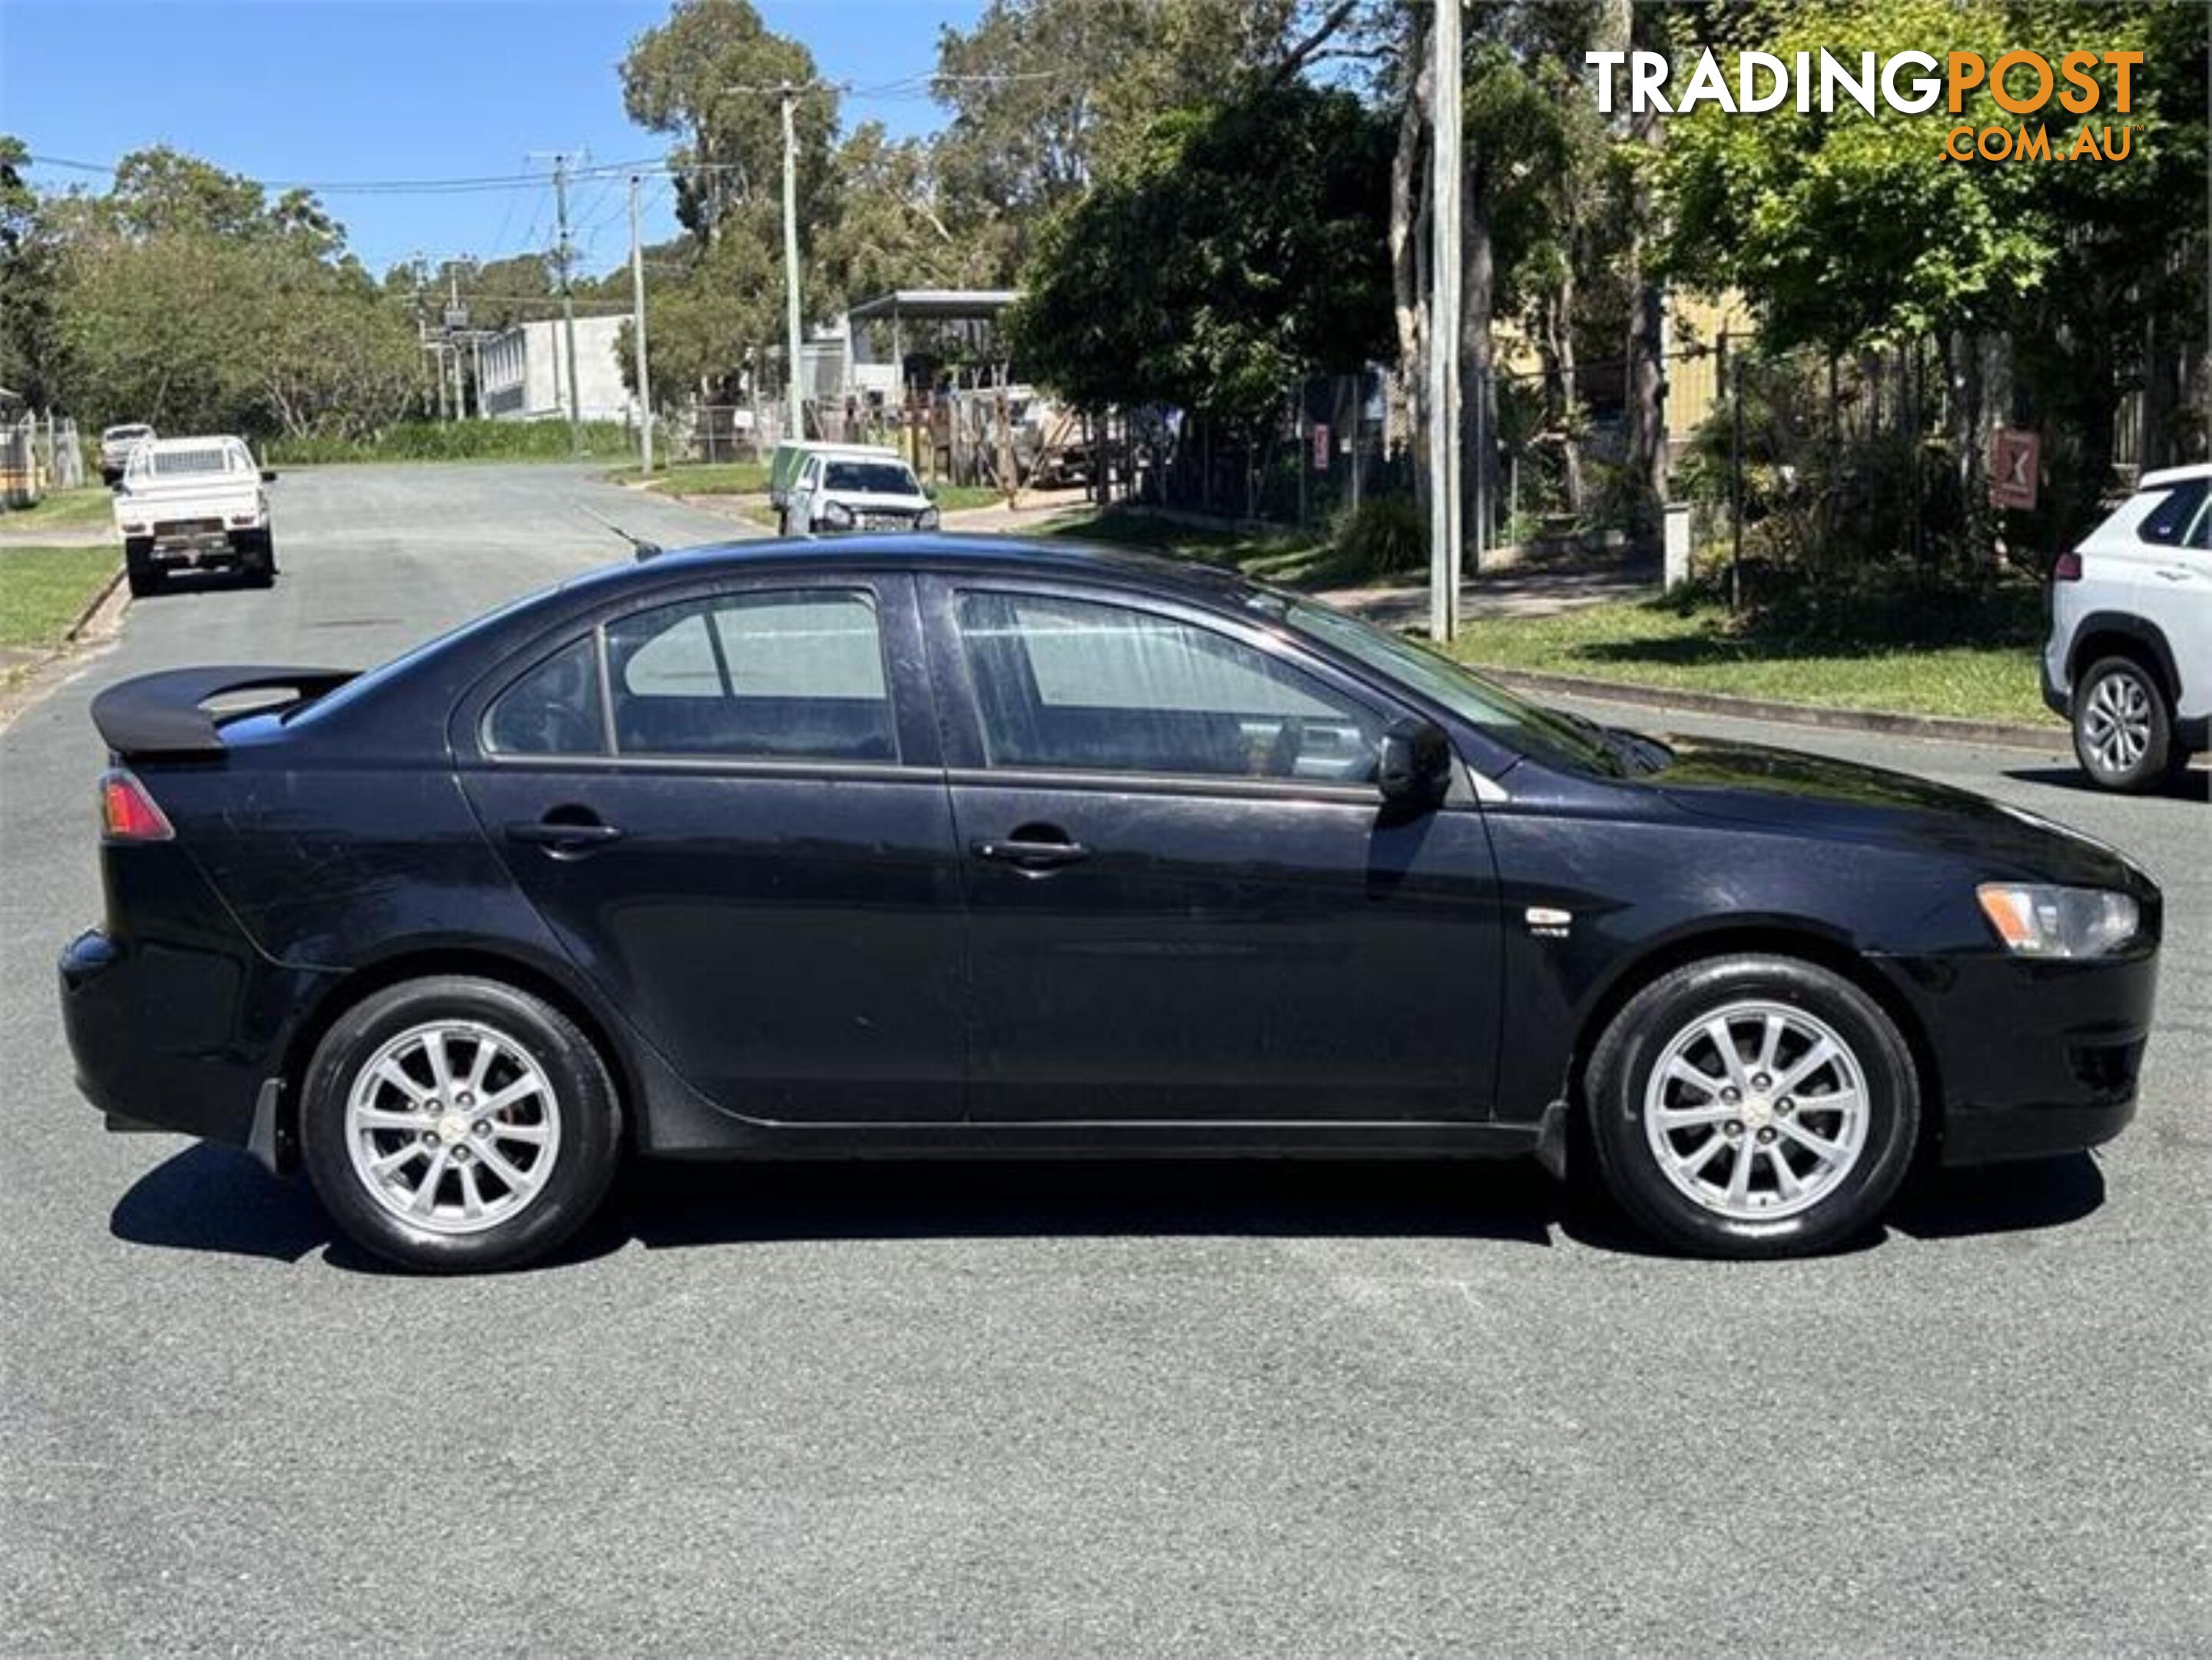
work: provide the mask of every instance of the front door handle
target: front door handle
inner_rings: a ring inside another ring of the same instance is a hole
[[[971,843],[971,850],[977,858],[989,861],[1008,863],[1030,871],[1049,870],[1076,863],[1088,857],[1090,850],[1081,843],[1066,840],[1027,839],[1011,837],[999,840],[981,839]]]
[[[556,820],[513,822],[505,826],[504,834],[510,842],[546,847],[558,852],[576,852],[619,840],[623,833],[618,827],[599,822],[565,822]]]

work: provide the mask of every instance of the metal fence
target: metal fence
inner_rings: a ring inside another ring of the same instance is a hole
[[[26,413],[0,421],[0,495],[10,506],[32,503],[48,490],[77,488],[86,477],[82,451],[75,420],[46,413]]]

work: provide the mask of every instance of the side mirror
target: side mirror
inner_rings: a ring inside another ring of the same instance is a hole
[[[278,477],[276,471],[264,468],[260,471],[259,477],[262,483],[271,483],[276,482]]]
[[[1382,735],[1376,781],[1384,800],[1400,805],[1433,805],[1443,799],[1448,788],[1454,758],[1449,741],[1442,728],[1428,720],[1410,716],[1394,723]]]
[[[922,494],[927,499],[933,502],[938,502],[939,496],[939,489],[933,485],[927,485],[923,488]]]

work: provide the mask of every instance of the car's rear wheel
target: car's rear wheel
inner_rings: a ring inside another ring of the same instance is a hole
[[[160,590],[166,580],[164,573],[152,561],[153,539],[149,538],[126,538],[125,543],[125,565],[129,591],[135,599]]]
[[[2151,670],[2132,656],[2112,656],[2097,660],[2081,679],[2074,699],[2073,734],[2077,759],[2094,782],[2106,788],[2130,793],[2151,787],[2168,774],[2173,752],[2172,714],[2162,687]]]
[[[587,1219],[601,1200],[618,1160],[621,1111],[605,1064],[591,1041],[556,1007],[499,981],[443,975],[403,982],[373,994],[338,1018],[319,1046],[304,1082],[301,1123],[304,1162],[319,1195],[346,1236],[380,1256],[410,1267],[447,1272],[513,1267],[550,1251]]]
[[[1584,1076],[1595,1152],[1607,1187],[1626,1213],[1666,1242],[1706,1256],[1764,1256],[1805,1254],[1840,1243],[1873,1227],[1908,1171],[1919,1126],[1918,1085],[1908,1048],[1893,1021],[1865,992],[1835,973],[1791,958],[1743,954],[1692,964],[1662,976],[1628,1001],[1599,1041]]]

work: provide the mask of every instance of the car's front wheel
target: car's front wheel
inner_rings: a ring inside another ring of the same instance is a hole
[[[1615,1017],[1594,1050],[1584,1078],[1595,1152],[1607,1188],[1631,1216],[1666,1242],[1702,1254],[1730,1256],[1796,1256],[1839,1244],[1875,1225],[1911,1164],[1920,1119],[1917,1077],[1905,1041],[1881,1007],[1849,980],[1809,963],[1784,957],[1740,954],[1692,964],[1665,975],[1638,993]]]
[[[375,1255],[410,1268],[465,1272],[511,1267],[543,1255],[568,1237],[597,1208],[616,1167],[620,1143],[620,1108],[605,1064],[592,1043],[564,1013],[538,997],[497,981],[442,975],[402,982],[374,993],[345,1012],[323,1038],[306,1073],[301,1114],[303,1159],[318,1194],[345,1235]]]
[[[2102,787],[2130,793],[2150,787],[2166,775],[2173,757],[2172,722],[2163,690],[2148,667],[2132,657],[2115,656],[2097,660],[2081,681],[2074,700],[2073,735],[2077,760],[2093,781]]]

